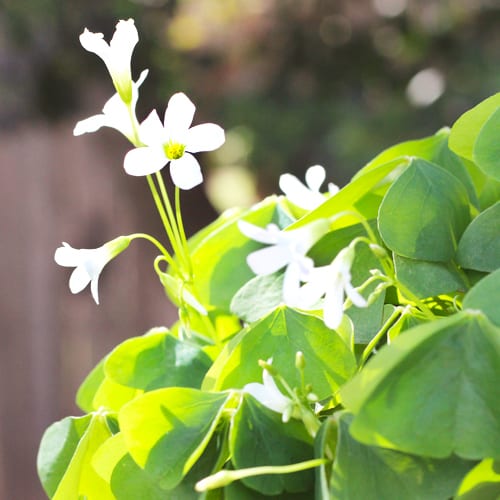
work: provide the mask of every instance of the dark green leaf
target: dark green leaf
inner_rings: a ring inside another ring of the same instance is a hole
[[[413,159],[410,166],[404,171],[388,190],[380,207],[379,218],[379,231],[386,245],[392,250],[402,256],[422,260],[447,262],[454,257],[458,241],[469,221],[469,205],[466,190],[456,178],[440,167],[420,159]]]
[[[348,430],[353,416],[345,413],[341,417],[338,425],[339,431],[337,452],[332,474],[332,498],[340,500],[375,500],[388,499],[421,500],[442,500],[452,496],[465,473],[470,469],[473,463],[454,457],[443,460],[426,458],[377,447],[365,445],[353,439]]]
[[[457,259],[458,263],[463,267],[480,271],[490,272],[495,270],[500,267],[500,202],[498,202],[487,209],[474,219],[464,232],[458,246]]]
[[[500,269],[483,278],[475,284],[473,288],[468,292],[464,298],[463,305],[463,309],[480,310],[488,317],[490,321],[500,327],[500,309],[499,305],[500,289]]]
[[[410,259],[395,254],[394,258],[397,280],[419,298],[426,298],[446,294],[452,294],[455,292],[465,292],[467,286],[462,276],[456,266],[451,263],[432,262]]]
[[[280,414],[266,408],[251,396],[244,394],[240,405],[233,419],[230,435],[230,446],[233,466],[237,469],[261,466],[280,465],[287,465],[312,459],[313,455],[312,441],[301,422],[292,419],[286,424],[282,422]],[[311,489],[313,485],[314,473],[311,469],[306,471],[290,474],[275,474],[250,477],[241,480],[245,485],[265,495],[275,495],[287,492],[299,492]]]
[[[416,327],[399,336],[388,346],[383,347],[368,363],[361,372],[341,389],[342,402],[356,415],[350,431],[354,437],[365,444],[381,446],[415,454],[438,458],[448,457],[453,453],[466,459],[478,459],[489,456],[500,456],[500,413],[498,381],[500,377],[500,329],[491,324],[485,316],[479,313],[462,312],[451,317]]]

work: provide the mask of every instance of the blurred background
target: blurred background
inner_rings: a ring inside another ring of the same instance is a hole
[[[383,149],[395,143],[428,135],[455,121],[466,109],[499,90],[500,2],[496,0],[42,0],[0,0],[0,276],[2,281],[0,308],[0,499],[44,499],[36,476],[35,459],[41,435],[50,424],[66,416],[81,414],[73,402],[76,390],[90,369],[120,341],[174,321],[176,317],[152,271],[155,249],[138,240],[103,272],[100,283],[101,305],[95,306],[88,290],[72,297],[67,287],[70,270],[57,267],[52,253],[64,240],[77,248],[95,248],[118,235],[141,231],[162,236],[145,179],[125,176],[121,163],[129,145],[116,131],[108,129],[80,137],[72,137],[75,122],[99,112],[114,90],[102,60],[82,49],[77,38],[85,27],[111,38],[117,19],[134,18],[141,38],[133,57],[134,79],[144,67],[151,70],[141,90],[137,116],[142,119],[155,107],[161,115],[171,94],[183,90],[198,106],[195,122],[214,121],[225,128],[228,137],[223,149],[200,158],[206,181],[202,186],[183,194],[184,219],[191,235],[229,206],[248,205],[278,189],[278,176],[287,171],[302,177],[307,166],[320,163],[328,170],[328,180],[343,186],[357,169]]]

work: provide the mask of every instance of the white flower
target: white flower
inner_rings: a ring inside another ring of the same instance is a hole
[[[171,177],[175,185],[182,189],[190,189],[201,183],[203,179],[199,163],[191,153],[214,150],[221,146],[225,140],[224,130],[219,126],[211,123],[202,124],[190,128],[196,107],[184,93],[177,93],[170,98],[162,124],[156,111],[152,111],[139,127],[139,135],[144,147],[139,147],[128,152],[124,161],[124,168],[128,174],[136,176],[148,175],[161,170],[169,161]]]
[[[305,255],[312,246],[328,229],[328,221],[320,220],[298,229],[287,231],[282,231],[274,224],[269,224],[265,229],[254,225],[244,220],[238,220],[238,229],[247,237],[256,241],[270,245],[270,246],[255,251],[247,256],[247,262],[252,271],[258,275],[266,275],[271,274],[286,266],[283,287],[283,299],[286,305],[294,305],[294,298],[299,288],[300,284],[310,272],[314,265],[313,261]]]
[[[323,318],[325,323],[329,328],[336,329],[341,323],[344,307],[344,296],[346,295],[356,307],[367,307],[367,302],[354,288],[351,282],[351,273],[350,271],[354,257],[354,249],[350,247],[346,247],[340,251],[330,265],[312,269],[306,279],[306,284],[302,286],[297,297],[297,301],[303,309],[309,309],[317,304],[324,294],[323,311]]]
[[[301,412],[297,413],[295,403],[289,398],[283,395],[277,386],[271,374],[265,369],[263,371],[263,384],[257,383],[250,383],[245,385],[242,390],[246,393],[252,396],[263,405],[275,412],[282,414],[282,421],[285,423],[289,421],[292,416],[298,418]],[[267,361],[268,365],[272,363],[272,357]]]
[[[325,201],[325,196],[320,192],[320,188],[326,177],[325,169],[319,165],[315,165],[308,168],[305,175],[306,184],[303,184],[296,176],[287,173],[280,176],[279,183],[280,188],[286,196],[294,205],[307,210],[315,209]],[[335,184],[329,182],[328,186],[330,195],[336,194],[339,189]]]
[[[145,69],[141,74],[137,82],[133,83],[132,92],[132,98],[130,104],[125,104],[117,92],[104,105],[102,114],[95,115],[83,120],[79,121],[76,125],[73,132],[75,136],[94,132],[105,126],[113,128],[119,131],[124,135],[133,143],[135,139],[135,133],[134,128],[139,127],[135,115],[135,108],[138,98],[138,90],[140,86],[144,81],[149,71]]]
[[[115,87],[122,100],[128,104],[132,98],[131,58],[133,50],[139,39],[137,30],[134,23],[133,18],[126,21],[122,20],[117,23],[115,32],[109,45],[104,40],[103,33],[92,33],[86,28],[80,36],[80,44],[88,51],[94,53],[100,57],[106,65]]]
[[[56,263],[62,266],[75,268],[71,275],[69,282],[70,291],[74,294],[79,293],[91,282],[91,292],[96,304],[99,304],[98,289],[98,282],[99,276],[106,264],[116,256],[127,248],[130,242],[129,238],[125,236],[121,236],[96,249],[75,249],[63,241],[63,246],[58,248],[55,253],[54,258]]]

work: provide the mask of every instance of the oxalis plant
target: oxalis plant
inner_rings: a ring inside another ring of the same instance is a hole
[[[196,106],[181,92],[170,97],[162,123],[155,110],[140,123],[134,111],[146,70],[134,81],[131,75],[131,55],[139,38],[133,20],[119,22],[109,46],[101,34],[86,30],[79,38],[84,48],[104,59],[116,91],[100,113],[76,124],[75,135],[96,131],[103,126],[114,128],[130,139],[131,148],[124,158],[125,173],[146,178],[165,231],[165,242],[141,233],[118,237],[96,249],[75,249],[65,243],[54,252],[57,264],[74,268],[68,284],[74,294],[89,286],[97,304],[99,276],[104,266],[139,238],[152,243],[159,253],[152,266],[169,299],[178,307],[178,321],[169,327],[156,328],[118,344],[91,372],[78,390],[76,401],[85,415],[65,418],[46,429],[38,455],[38,474],[48,497],[55,499],[219,499],[232,500],[270,498],[311,499],[494,499],[500,492],[500,94],[493,95],[459,118],[453,126],[427,138],[401,143],[382,152],[364,167],[340,190],[331,183],[326,194],[321,192],[326,170],[317,165],[306,170],[305,183],[287,173],[278,180],[283,195],[270,197],[247,210],[230,210],[189,239],[185,235],[179,192],[201,185],[203,178],[195,153],[217,149],[224,143],[224,129],[212,123],[191,126]],[[176,191],[171,202],[163,178],[167,166]]]

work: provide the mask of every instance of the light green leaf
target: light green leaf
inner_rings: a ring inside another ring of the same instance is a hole
[[[115,348],[107,357],[104,368],[107,376],[115,382],[124,386],[150,391],[158,388],[175,386],[180,387],[199,387],[204,376],[211,364],[210,358],[198,347],[186,341],[181,341],[177,339],[166,330],[162,329],[153,331],[143,336],[128,339]]]
[[[37,466],[39,475],[45,490],[50,499],[65,500],[72,498],[98,498],[104,500],[114,500],[108,483],[97,474],[91,463],[94,453],[111,435],[105,416],[99,413],[95,413],[80,418],[68,417],[54,424],[46,430],[41,442],[37,460]]]
[[[500,267],[500,201],[487,209],[472,221],[465,231],[460,240],[457,253],[457,260],[460,265],[465,268],[489,272],[494,271]]]
[[[240,288],[231,301],[231,312],[236,315],[246,322],[251,323],[260,319],[272,311],[278,306],[283,303],[283,285],[284,273],[275,273],[268,275],[256,276]]]
[[[471,468],[473,462],[465,461],[456,457],[440,460],[417,456],[372,446],[367,446],[353,439],[349,432],[349,427],[352,421],[352,414],[342,413],[338,426],[339,431],[337,453],[332,472],[331,485],[332,498],[339,500],[375,500],[388,499],[421,500],[441,500],[452,496],[464,474]]]
[[[135,462],[157,481],[160,488],[171,489],[179,484],[205,450],[216,428],[225,405],[230,397],[227,393],[210,393],[188,388],[178,388],[172,387],[146,393],[123,407],[119,414],[119,422],[128,450]]]
[[[463,309],[480,310],[488,317],[490,321],[500,327],[500,309],[499,305],[500,289],[500,268],[498,270],[488,275],[477,282],[474,286],[465,296],[463,302]]]
[[[357,211],[355,205],[364,197],[376,189],[384,191],[388,186],[401,171],[405,169],[408,164],[408,160],[399,158],[376,167],[363,175],[354,179],[337,193],[317,208],[291,225],[289,229],[294,229],[308,224],[314,221],[332,217],[345,211]],[[359,223],[359,218],[352,216],[344,216],[333,226],[337,229]],[[361,214],[367,219],[372,219],[377,217],[378,203],[374,205],[369,204],[372,210]]]
[[[287,465],[312,459],[313,455],[312,441],[301,422],[293,419],[284,424],[281,419],[281,415],[266,408],[251,396],[244,394],[238,409],[233,418],[230,434],[230,447],[233,466],[237,469],[261,466]],[[290,474],[277,474],[249,477],[241,480],[245,485],[265,495],[276,495],[285,492],[298,492],[310,490],[313,485],[314,473],[311,469],[306,471]]]
[[[500,143],[499,139],[500,131],[500,104],[497,109],[487,120],[482,127],[474,146],[473,159],[478,166],[488,175],[494,179],[500,182]]]
[[[410,259],[394,254],[394,262],[398,281],[419,298],[426,298],[446,294],[452,294],[455,292],[465,292],[467,285],[464,280],[457,267],[452,263],[431,262],[427,261]]]
[[[500,106],[500,92],[483,101],[476,106],[459,117],[453,126],[450,133],[449,145],[452,150],[459,155],[472,161],[477,138],[484,124],[488,119]]]
[[[220,225],[213,231],[209,233],[193,248],[191,256],[196,280],[196,296],[200,298],[202,303],[229,312],[231,299],[237,291],[242,286],[254,276],[246,262],[246,257],[253,251],[261,247],[260,243],[250,240],[240,232],[235,219],[230,219],[227,223]],[[277,207],[279,202],[277,197],[270,197],[243,214],[242,217],[249,222],[259,226],[264,227],[279,217]]]
[[[356,363],[353,354],[337,333],[326,327],[321,318],[281,306],[266,317],[246,328],[225,347],[208,372],[202,387],[206,390],[223,390],[233,388],[242,388],[246,383],[262,381],[262,370],[257,361],[273,358],[272,364],[287,381],[291,387],[300,386],[300,379],[294,364],[296,352],[301,350],[306,361],[305,372],[305,381],[312,384],[314,393],[321,399],[329,396],[353,374],[356,369]]]
[[[99,387],[103,382],[105,378],[104,365],[105,357],[96,366],[85,379],[78,389],[76,397],[76,402],[80,409],[81,409],[85,412],[90,413],[97,410],[93,402],[96,393]]]
[[[456,178],[440,167],[420,159],[413,159],[410,166],[404,171],[388,190],[380,207],[379,216],[379,231],[386,245],[392,250],[400,255],[415,259],[446,262],[453,258],[460,237],[469,221],[469,204],[466,190]]]
[[[344,406],[356,415],[350,431],[354,438],[364,443],[436,458],[445,458],[454,453],[462,458],[475,459],[500,456],[500,413],[498,381],[500,377],[500,329],[495,327],[483,314],[463,312],[453,316],[416,327],[399,336],[388,346],[383,347],[367,364],[362,371],[340,390]]]
[[[467,474],[463,480],[458,490],[456,500],[487,500],[500,498],[500,461],[487,458],[482,461]]]

